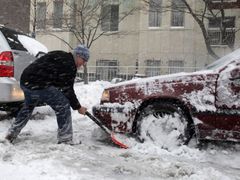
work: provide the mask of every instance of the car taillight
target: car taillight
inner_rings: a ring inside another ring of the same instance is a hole
[[[13,56],[12,52],[8,51],[3,51],[5,52],[0,53],[0,77],[13,77],[14,75],[14,65]]]

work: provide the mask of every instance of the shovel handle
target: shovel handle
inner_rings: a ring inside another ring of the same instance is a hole
[[[85,113],[89,118],[93,120],[94,119],[96,118],[92,115],[92,114],[87,111]]]
[[[90,113],[89,113],[87,110],[85,114],[91,119],[104,131],[108,134],[110,135],[111,134],[110,130],[105,127],[99,120]]]

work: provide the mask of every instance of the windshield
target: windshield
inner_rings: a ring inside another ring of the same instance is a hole
[[[212,70],[218,69],[218,68],[223,66],[227,64],[233,60],[238,59],[240,59],[240,48],[236,50],[231,53],[226,55],[226,56],[223,57],[211,64],[206,67],[205,69]]]

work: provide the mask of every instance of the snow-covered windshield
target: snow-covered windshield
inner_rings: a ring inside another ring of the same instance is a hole
[[[226,55],[226,56],[223,57],[211,64],[206,67],[205,69],[213,70],[218,69],[218,68],[223,66],[227,64],[231,61],[233,60],[240,59],[240,48],[236,50],[231,53]]]
[[[24,48],[28,50],[28,52],[35,56],[40,52],[42,52],[47,53],[48,51],[48,49],[42,44],[34,39],[24,35],[18,35],[18,39],[24,47]]]

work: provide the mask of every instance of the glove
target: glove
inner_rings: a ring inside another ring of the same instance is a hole
[[[85,115],[85,114],[87,110],[87,108],[82,106],[78,109],[78,112],[83,115]]]

